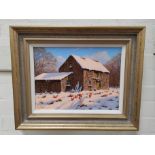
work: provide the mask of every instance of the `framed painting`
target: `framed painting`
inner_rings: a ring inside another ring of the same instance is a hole
[[[16,129],[69,129],[122,130],[138,130],[139,126],[140,103],[141,99],[141,91],[143,64],[144,43],[145,27],[10,27],[11,45],[13,82],[15,121],[15,125]]]

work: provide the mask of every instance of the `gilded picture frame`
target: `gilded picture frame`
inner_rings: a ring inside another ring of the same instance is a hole
[[[139,118],[140,112],[141,92],[142,83],[143,63],[144,47],[145,33],[145,27],[33,27],[15,26],[11,26],[10,29],[11,53],[12,59],[12,76],[13,84],[14,104],[15,124],[15,128],[21,130],[54,129],[65,129],[88,130],[117,130],[122,131],[126,130],[135,131],[139,129]],[[31,79],[30,52],[30,45],[34,45],[36,44],[65,44],[69,45],[76,44],[94,44],[99,45],[104,44],[113,45],[123,45],[126,47],[125,68],[124,74],[123,105],[123,109],[121,114],[92,114],[90,113],[86,114],[72,113],[74,114],[60,113],[49,113],[45,114],[35,113],[32,112],[32,98],[31,89],[32,83]]]

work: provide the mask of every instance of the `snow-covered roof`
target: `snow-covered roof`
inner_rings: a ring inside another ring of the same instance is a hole
[[[35,80],[60,80],[66,77],[72,73],[73,72],[60,72],[56,73],[43,73],[35,77]]]
[[[78,62],[81,67],[81,68],[91,70],[105,72],[109,73],[109,71],[105,68],[103,64],[99,62],[89,58],[85,58],[74,55],[72,55],[77,62]]]

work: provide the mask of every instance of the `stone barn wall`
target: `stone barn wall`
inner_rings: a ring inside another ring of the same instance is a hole
[[[35,91],[36,93],[51,92],[61,92],[61,81],[59,80],[60,81],[56,80],[58,81],[46,80],[36,80],[35,83]]]
[[[109,73],[104,73],[95,71],[83,70],[83,76],[84,82],[83,86],[84,90],[92,90],[105,89],[109,89]]]
[[[80,66],[72,56],[71,55],[59,69],[59,72],[72,72],[74,73],[70,75],[68,81],[69,79],[70,85],[71,83],[71,87],[73,90],[78,82],[79,82],[80,86],[83,86],[83,70]]]

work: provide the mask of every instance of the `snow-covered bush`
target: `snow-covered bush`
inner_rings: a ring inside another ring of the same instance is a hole
[[[82,85],[81,87],[79,82],[80,81],[78,81],[74,89],[70,90],[73,92],[78,92],[82,91]]]

